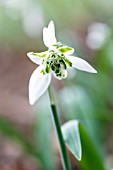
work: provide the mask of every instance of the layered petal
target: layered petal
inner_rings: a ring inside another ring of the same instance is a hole
[[[33,55],[33,52],[28,52],[27,55],[33,62],[39,65],[41,65],[42,61],[42,58],[36,57],[38,56]]]
[[[46,74],[44,76],[41,72],[42,68],[42,66],[39,66],[32,74],[30,78],[29,85],[29,101],[32,106],[44,93],[47,89],[51,81],[51,74]]]
[[[72,67],[74,67],[80,70],[92,73],[97,73],[97,72],[89,63],[82,59],[77,57],[71,56],[66,56],[67,59],[68,57],[68,61],[69,59],[72,63]]]
[[[43,40],[45,45],[49,48],[54,44],[57,42],[56,39],[55,34],[55,30],[53,21],[49,21],[51,22],[49,23],[48,28],[44,27],[43,32]]]
[[[49,41],[48,32],[48,28],[44,27],[43,30],[43,41],[45,45],[45,46],[49,47]]]

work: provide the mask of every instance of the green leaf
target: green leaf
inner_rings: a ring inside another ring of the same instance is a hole
[[[84,170],[105,170],[104,165],[104,160],[101,155],[99,151],[100,148],[97,148],[94,142],[90,136],[86,129],[83,125],[83,124],[80,123],[79,128],[81,139],[83,153],[82,156],[82,161],[80,163],[81,169]]]
[[[69,121],[62,126],[62,131],[65,142],[67,146],[72,153],[76,158],[76,159],[80,161],[82,156],[82,153],[81,144],[79,132],[78,126],[79,122],[76,120],[72,120],[70,121]]]
[[[70,47],[66,46],[64,46],[59,48],[58,47],[58,51],[62,53],[68,53],[68,52],[72,54],[74,51],[74,49]]]

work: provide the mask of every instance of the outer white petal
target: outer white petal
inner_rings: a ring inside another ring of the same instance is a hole
[[[51,20],[48,26],[48,32],[50,44],[50,46],[56,43],[57,41],[55,35],[55,28],[53,20],[52,22]]]
[[[84,60],[80,58],[72,56],[65,56],[72,62],[72,66],[80,70],[92,73],[97,73],[97,71],[88,63]]]
[[[40,66],[32,73],[29,83],[29,101],[32,106],[44,93],[47,89],[51,81],[51,74],[46,74],[44,75],[40,73],[40,72],[42,68],[42,66]]]
[[[28,52],[27,55],[33,62],[39,65],[41,65],[42,61],[42,58],[34,57],[36,56],[32,55],[32,52]]]
[[[43,40],[45,45],[49,48],[50,47],[57,42],[56,39],[55,34],[55,30],[53,21],[49,21],[51,22],[49,23],[48,28],[44,27],[43,32]]]
[[[43,41],[45,45],[45,46],[49,47],[49,39],[48,32],[48,28],[44,27],[43,30]]]

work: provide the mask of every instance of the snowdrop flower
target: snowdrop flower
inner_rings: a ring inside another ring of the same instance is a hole
[[[48,49],[48,50],[44,52],[38,53],[31,52],[27,53],[27,56],[35,63],[39,65],[33,73],[32,73],[29,84],[29,100],[31,105],[33,105],[43,94],[47,89],[51,81],[52,75],[53,75],[58,79],[60,80],[66,78],[68,69],[74,67],[80,70],[92,73],[97,73],[97,71],[89,64],[84,60],[80,58],[72,56],[69,55],[72,55],[74,53],[74,49],[61,43],[62,42],[57,42],[55,35],[55,30],[53,21],[50,21],[48,28],[44,27],[43,32],[43,39],[44,43]]]

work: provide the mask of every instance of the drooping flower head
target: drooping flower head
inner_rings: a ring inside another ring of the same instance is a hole
[[[53,75],[58,79],[60,80],[66,78],[68,69],[74,67],[80,70],[92,73],[97,73],[97,71],[89,64],[84,60],[80,58],[72,56],[70,56],[74,53],[74,49],[71,47],[65,45],[60,42],[57,42],[55,35],[55,30],[53,21],[50,21],[48,28],[44,27],[43,32],[43,39],[44,43],[48,49],[48,50],[44,52],[38,53],[31,52],[27,53],[28,57],[35,63],[39,65],[37,69],[32,73],[29,84],[29,101],[32,106],[47,89],[51,81],[51,76]]]

